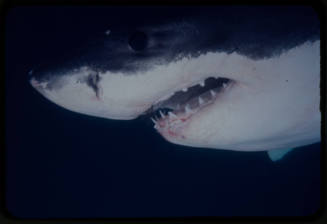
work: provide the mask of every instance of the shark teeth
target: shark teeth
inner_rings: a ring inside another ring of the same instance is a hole
[[[215,97],[216,96],[216,92],[214,90],[210,90],[210,93],[212,97]]]
[[[165,118],[165,116],[161,110],[159,110],[159,111],[161,118]]]
[[[167,115],[164,115],[160,110],[159,112],[161,117],[157,118],[156,116],[152,117],[151,118],[152,121],[154,125],[154,128],[159,131],[165,131],[169,130],[174,127],[180,127],[185,124],[184,123],[194,111],[188,105],[185,107],[186,113],[183,115],[177,115],[170,111],[169,111]]]
[[[186,87],[175,91],[167,97],[167,101],[162,101],[161,99],[161,104],[158,104],[158,107],[153,110],[157,112],[157,116],[151,119],[154,124],[154,128],[161,132],[162,131],[166,131],[171,129],[180,128],[187,123],[184,123],[190,119],[193,115],[197,113],[203,108],[215,102],[215,101],[220,94],[231,85],[233,81],[228,79],[223,78],[209,77],[202,81],[198,81],[194,82],[192,86]]]
[[[200,105],[204,104],[204,100],[200,97],[198,97],[198,99],[199,105]]]
[[[191,114],[193,112],[189,105],[188,104],[185,106],[185,110],[186,114]]]
[[[170,119],[174,118],[178,118],[179,117],[172,112],[168,112],[169,117]]]
[[[155,119],[151,117],[152,122],[156,125],[157,125],[157,123],[156,119]]]

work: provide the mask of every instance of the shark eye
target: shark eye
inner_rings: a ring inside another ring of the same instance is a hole
[[[135,31],[129,38],[128,43],[132,50],[133,49],[135,51],[142,51],[146,49],[148,44],[148,38],[146,34],[144,32],[140,31]]]

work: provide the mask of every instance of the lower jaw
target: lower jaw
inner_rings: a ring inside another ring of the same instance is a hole
[[[156,122],[154,128],[166,139],[174,143],[178,143],[180,139],[180,141],[187,141],[186,131],[191,123],[194,116],[198,116],[199,114],[205,110],[209,109],[215,102],[215,101],[207,105],[182,113],[177,113],[177,115],[171,115],[169,112],[167,116],[162,117],[157,121]]]

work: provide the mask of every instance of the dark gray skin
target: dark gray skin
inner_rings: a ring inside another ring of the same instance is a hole
[[[81,66],[88,66],[94,70],[101,71],[123,72],[132,74],[137,71],[148,70],[160,63],[168,63],[184,56],[195,57],[208,52],[225,52],[229,53],[236,52],[253,59],[259,59],[273,57],[307,41],[314,41],[318,39],[320,34],[318,17],[313,8],[297,6],[288,7],[282,6],[243,7],[237,6],[226,6],[212,7],[166,7],[139,7],[135,8],[115,7],[106,9],[106,16],[100,16],[98,20],[107,20],[110,34],[106,36],[105,31],[100,35],[98,34],[91,38],[92,40],[74,50],[68,48],[60,58],[56,58],[48,64],[40,62],[41,66],[33,68],[33,77],[40,81],[54,73],[58,75]],[[129,15],[127,22],[121,18],[121,14]]]

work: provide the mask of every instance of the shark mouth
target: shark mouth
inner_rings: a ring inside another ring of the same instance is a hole
[[[232,86],[235,81],[226,78],[216,77],[209,77],[201,81],[198,84],[187,87],[173,93],[153,105],[147,112],[152,115],[151,120],[153,121],[155,129],[164,136],[177,137],[186,138],[181,133],[181,129],[187,125],[192,117],[199,112],[213,104],[218,100],[222,94]]]

